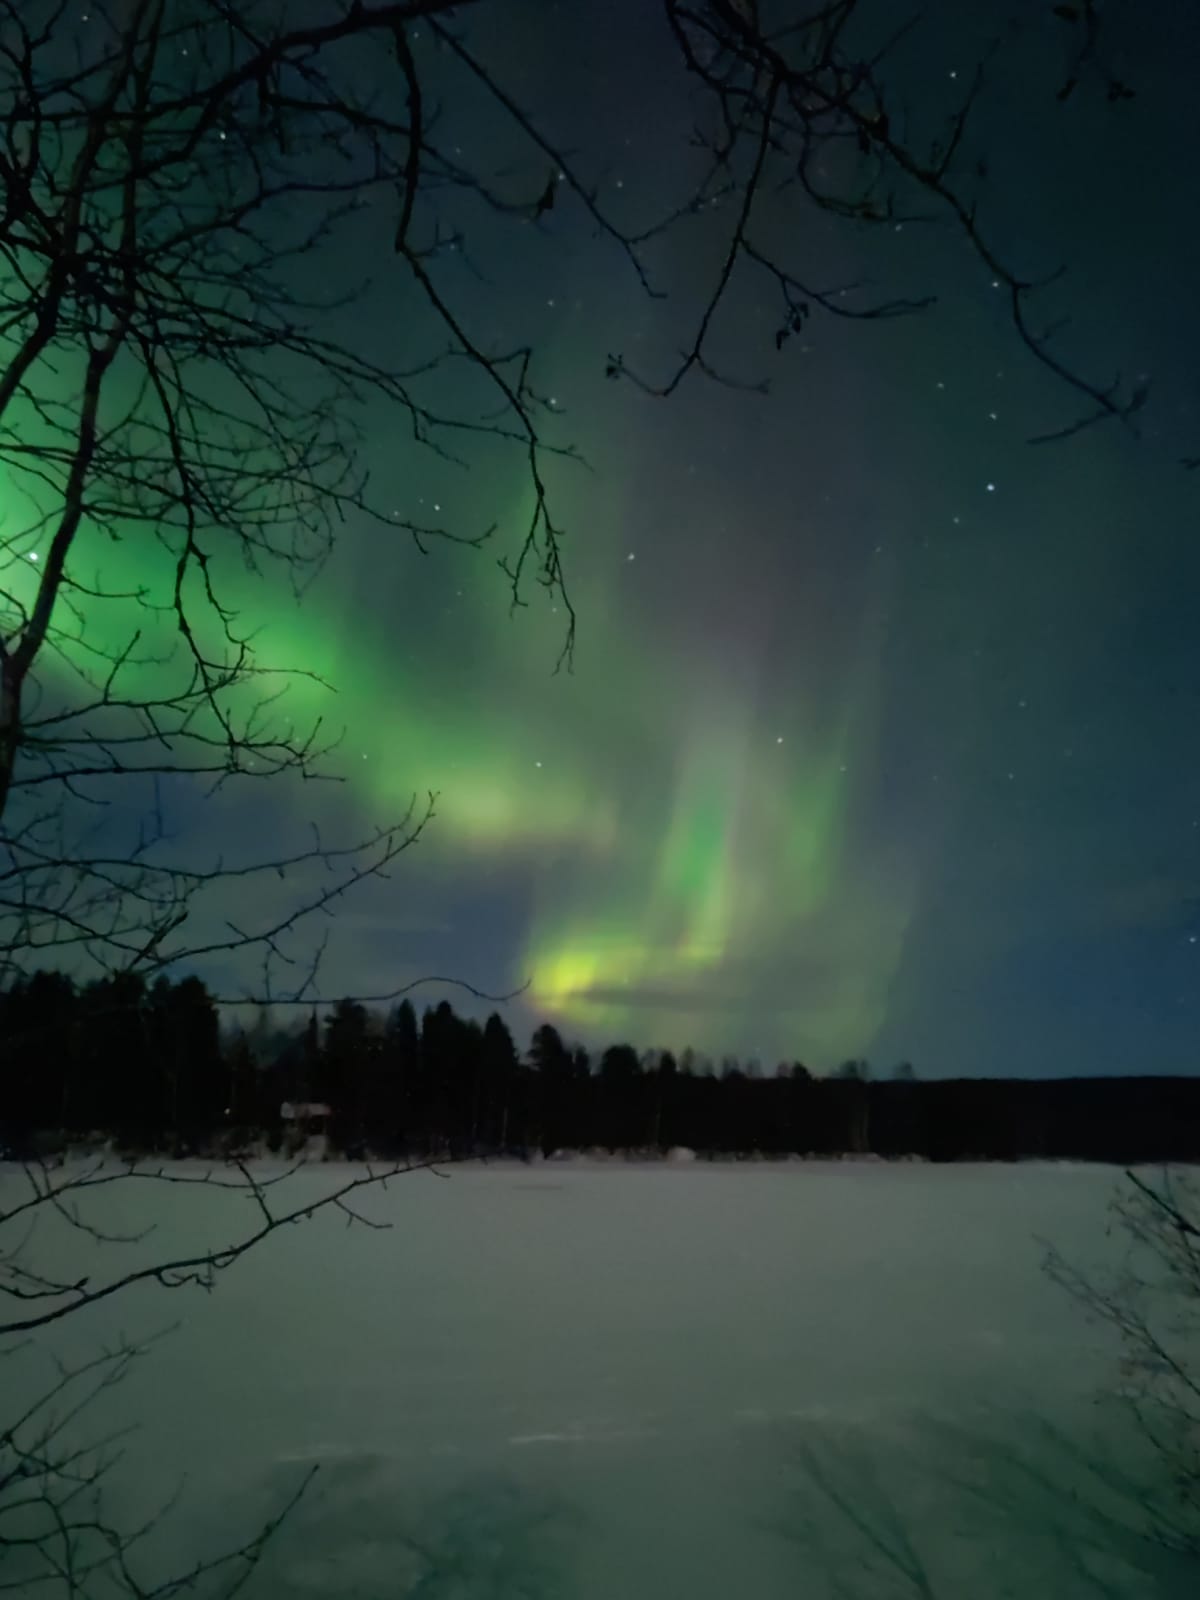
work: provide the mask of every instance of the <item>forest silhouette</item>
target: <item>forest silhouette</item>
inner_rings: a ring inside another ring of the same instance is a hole
[[[712,1156],[909,1156],[934,1160],[1086,1159],[1126,1163],[1200,1159],[1200,1078],[1147,1076],[922,1080],[907,1062],[878,1079],[864,1061],[850,1060],[824,1077],[793,1061],[772,1068],[727,1057],[715,1063],[693,1052],[643,1051],[622,1041],[592,1053],[543,1023],[523,1053],[499,1012],[480,1022],[460,1016],[446,1000],[419,1013],[407,998],[384,1015],[348,999],[296,1029],[279,1028],[262,1011],[250,1027],[223,1027],[216,1002],[201,980],[116,976],[81,985],[62,973],[41,970],[0,992],[0,1139],[9,1158],[49,1153],[72,1143],[104,1139],[129,1152],[225,1155],[261,1147],[297,1150],[316,1132],[336,1155],[460,1159],[596,1151],[649,1155],[685,1149]]]

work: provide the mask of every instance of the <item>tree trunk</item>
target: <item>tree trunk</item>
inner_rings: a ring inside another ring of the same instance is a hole
[[[20,744],[21,682],[11,659],[4,659],[0,671],[0,818],[3,817],[11,786],[17,753]]]

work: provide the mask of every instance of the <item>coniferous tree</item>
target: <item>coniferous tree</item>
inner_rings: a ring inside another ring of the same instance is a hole
[[[547,1155],[571,1142],[572,1110],[577,1097],[574,1091],[575,1075],[572,1056],[557,1029],[544,1023],[533,1034],[528,1057],[535,1076],[532,1086],[534,1126],[531,1135]]]
[[[679,1068],[672,1051],[664,1050],[659,1053],[655,1071],[653,1123],[650,1142],[652,1147],[662,1150],[668,1148],[671,1143],[673,1096]]]
[[[358,1152],[364,1146],[367,1124],[370,1045],[367,1010],[362,1004],[344,998],[336,1006],[326,1022],[317,1099],[331,1106],[330,1132],[338,1146]]]
[[[481,1045],[481,1075],[484,1088],[482,1117],[485,1141],[493,1148],[503,1152],[509,1148],[512,1135],[512,1115],[519,1067],[517,1049],[510,1030],[498,1013],[492,1012],[485,1021]]]
[[[461,1042],[460,1023],[448,1001],[442,1000],[435,1008],[426,1008],[422,1016],[420,1039],[420,1073],[425,1107],[425,1148],[434,1153],[449,1153],[453,1131],[456,1102],[460,1097],[458,1050]]]
[[[850,1059],[843,1063],[833,1075],[837,1106],[840,1114],[839,1139],[837,1148],[856,1154],[863,1154],[869,1150],[870,1096],[868,1089],[870,1070],[867,1061]]]
[[[147,1000],[146,1047],[160,1075],[159,1126],[165,1129],[173,1146],[182,1152],[195,1149],[222,1120],[225,1071],[220,1052],[219,1017],[205,985],[193,976],[174,983],[161,976],[153,985]]]
[[[384,1153],[402,1150],[409,1147],[415,1132],[413,1125],[419,1049],[419,1035],[416,1014],[411,1002],[405,997],[389,1014],[384,1028],[380,1054],[380,1062],[378,1143]]]
[[[222,1120],[235,1147],[249,1139],[252,1130],[269,1129],[274,1120],[262,1080],[266,1077],[257,1063],[244,1030],[239,1028],[227,1039],[224,1049],[227,1091]]]
[[[458,1022],[458,1036],[455,1054],[456,1082],[454,1129],[451,1149],[458,1155],[473,1155],[479,1150],[484,1096],[483,1030],[473,1018]]]
[[[18,978],[0,998],[0,1044],[6,1068],[4,1117],[8,1140],[14,1151],[24,1149],[35,1132],[70,1128],[78,1109],[78,999],[74,984],[62,974],[38,970],[27,978]]]
[[[636,1050],[629,1044],[620,1043],[608,1046],[601,1056],[599,1072],[597,1121],[601,1144],[612,1150],[636,1147],[645,1143],[649,1133],[648,1119],[641,1118],[643,1073]]]

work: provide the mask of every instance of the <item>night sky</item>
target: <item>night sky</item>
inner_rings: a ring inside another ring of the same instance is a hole
[[[471,259],[448,251],[436,270],[480,337],[537,343],[539,382],[587,463],[556,462],[551,486],[579,628],[572,672],[555,671],[566,618],[536,587],[515,615],[497,559],[518,544],[529,495],[518,461],[478,453],[467,472],[413,450],[394,414],[367,415],[367,463],[397,502],[467,534],[498,524],[482,549],[437,545],[423,558],[405,535],[349,523],[333,558],[299,603],[282,587],[227,574],[268,658],[308,667],[337,687],[294,686],[296,717],[319,710],[347,735],[334,761],[348,781],[188,804],[185,824],[234,856],[308,824],[351,836],[403,810],[412,791],[438,790],[437,819],[391,874],[344,905],[332,930],[321,992],[383,994],[423,972],[457,975],[493,994],[530,984],[504,1011],[519,1037],[543,1017],[591,1045],[615,1040],[830,1067],[847,1056],[913,1061],[921,1075],[1196,1071],[1200,1038],[1200,550],[1195,533],[1200,476],[1179,463],[1200,450],[1193,87],[1199,40],[1188,4],[1112,7],[1108,47],[1138,99],[1113,107],[1094,86],[1059,106],[1065,27],[1048,5],[1016,5],[1026,24],[998,57],[976,135],[991,162],[985,201],[994,237],[1018,267],[1070,269],[1045,302],[1045,321],[1070,313],[1059,348],[1097,381],[1147,374],[1152,388],[1137,437],[1111,422],[1051,446],[1026,442],[1083,409],[1020,347],[985,271],[947,226],[855,227],[781,199],[770,224],[794,264],[821,286],[872,282],[846,296],[936,294],[931,310],[882,323],[821,315],[776,352],[777,305],[750,275],[736,280],[713,345],[726,372],[771,385],[766,396],[691,377],[666,401],[604,376],[609,352],[662,377],[687,333],[719,259],[721,216],[690,219],[647,253],[667,299],[650,301],[620,255],[566,196],[542,221],[515,226],[448,197]],[[689,188],[689,90],[655,5],[617,0],[609,6],[483,6],[467,34],[514,96],[597,183],[616,217],[635,228]],[[1011,6],[934,7],[895,61],[918,126],[934,125]],[[410,356],[432,337],[405,287],[384,273],[347,317]],[[512,167],[533,193],[546,159],[523,152],[447,88],[445,112],[468,158]],[[392,215],[360,217],[354,259],[386,258]],[[211,973],[226,994],[251,979],[228,965]]]

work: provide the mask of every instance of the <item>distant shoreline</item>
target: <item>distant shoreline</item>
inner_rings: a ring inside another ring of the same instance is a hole
[[[60,1149],[24,1156],[0,1153],[0,1173],[39,1164],[51,1169],[87,1161],[139,1169],[210,1168],[243,1164],[302,1172],[326,1170],[336,1166],[377,1168],[381,1173],[455,1170],[527,1173],[534,1171],[591,1172],[624,1170],[685,1171],[721,1169],[783,1170],[862,1167],[879,1168],[1103,1168],[1119,1172],[1127,1168],[1200,1167],[1200,1158],[1190,1157],[1128,1161],[1105,1157],[1024,1155],[1008,1158],[973,1153],[940,1160],[919,1154],[887,1156],[866,1152],[783,1154],[764,1152],[707,1152],[678,1149],[666,1152],[566,1150],[550,1153],[479,1155],[417,1154],[409,1156],[350,1155],[329,1147],[317,1138],[290,1155],[268,1149],[264,1141],[236,1152],[204,1151],[184,1153],[116,1148],[108,1138],[94,1142],[74,1142]]]

